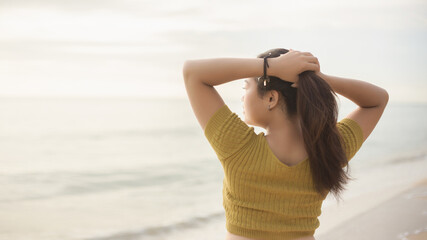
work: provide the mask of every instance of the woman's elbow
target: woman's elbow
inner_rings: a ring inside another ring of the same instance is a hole
[[[182,73],[183,75],[184,81],[188,81],[190,78],[191,72],[192,72],[191,70],[192,60],[186,60],[183,65],[182,69]]]
[[[382,93],[383,91],[382,96],[383,94],[381,105],[383,105],[385,107],[387,104],[389,100],[389,96],[388,92],[384,89],[382,89]]]

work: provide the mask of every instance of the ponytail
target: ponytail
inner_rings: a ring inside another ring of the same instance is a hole
[[[300,74],[297,89],[297,113],[299,116],[306,152],[307,150],[314,185],[319,193],[324,194],[330,191],[338,198],[341,191],[345,189],[344,186],[350,178],[343,169],[343,166],[347,165],[347,159],[343,148],[341,136],[336,126],[338,113],[337,103],[335,97],[336,95],[327,82],[310,70]]]

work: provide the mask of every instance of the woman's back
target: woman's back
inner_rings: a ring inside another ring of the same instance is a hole
[[[208,122],[205,129],[205,135],[218,157],[224,169],[223,192],[223,204],[226,212],[227,228],[230,232],[251,238],[276,239],[293,239],[306,236],[312,236],[319,225],[318,217],[321,212],[321,205],[326,196],[317,192],[312,179],[309,160],[305,159],[297,164],[290,166],[280,161],[274,154],[270,148],[263,132],[256,134],[253,127],[250,127],[229,109],[227,105],[223,105],[212,117]],[[344,119],[337,125],[345,140],[344,148],[348,149],[349,160],[362,145],[361,130],[356,124],[351,125],[352,120]]]

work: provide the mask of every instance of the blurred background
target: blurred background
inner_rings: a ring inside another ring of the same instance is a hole
[[[225,239],[225,218],[222,206],[222,168],[196,120],[188,100],[182,78],[182,65],[188,59],[227,57],[251,58],[271,48],[284,48],[310,52],[319,59],[322,73],[367,81],[386,89],[390,96],[389,104],[379,124],[352,162],[352,176],[358,179],[350,183],[344,197],[348,201],[382,191],[382,196],[390,196],[425,176],[427,144],[427,69],[424,64],[427,51],[427,3],[422,0],[282,1],[169,1],[91,0],[59,1],[1,0],[0,5],[0,165],[0,239],[187,239],[191,236],[201,236],[205,239]],[[241,101],[243,80],[237,80],[217,87],[229,108],[242,117]],[[340,119],[356,107],[353,103],[340,96]],[[324,212],[337,203],[329,197],[324,204]],[[316,233],[325,233],[333,227],[332,223],[320,227]],[[366,209],[378,203],[373,200],[359,208]],[[355,210],[348,218],[359,213]]]

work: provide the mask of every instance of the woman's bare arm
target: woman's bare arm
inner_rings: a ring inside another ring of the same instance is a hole
[[[359,106],[345,117],[356,121],[361,126],[364,138],[364,142],[366,140],[373,130],[381,117],[388,102],[389,96],[386,90],[370,83],[359,80],[339,77],[327,75],[317,71],[316,74],[324,79],[332,88],[335,92],[347,98]]]
[[[184,80],[198,81],[210,86],[216,86],[234,80],[259,76],[263,75],[263,59],[259,58],[214,58],[212,59],[188,60],[184,63],[183,70]]]

